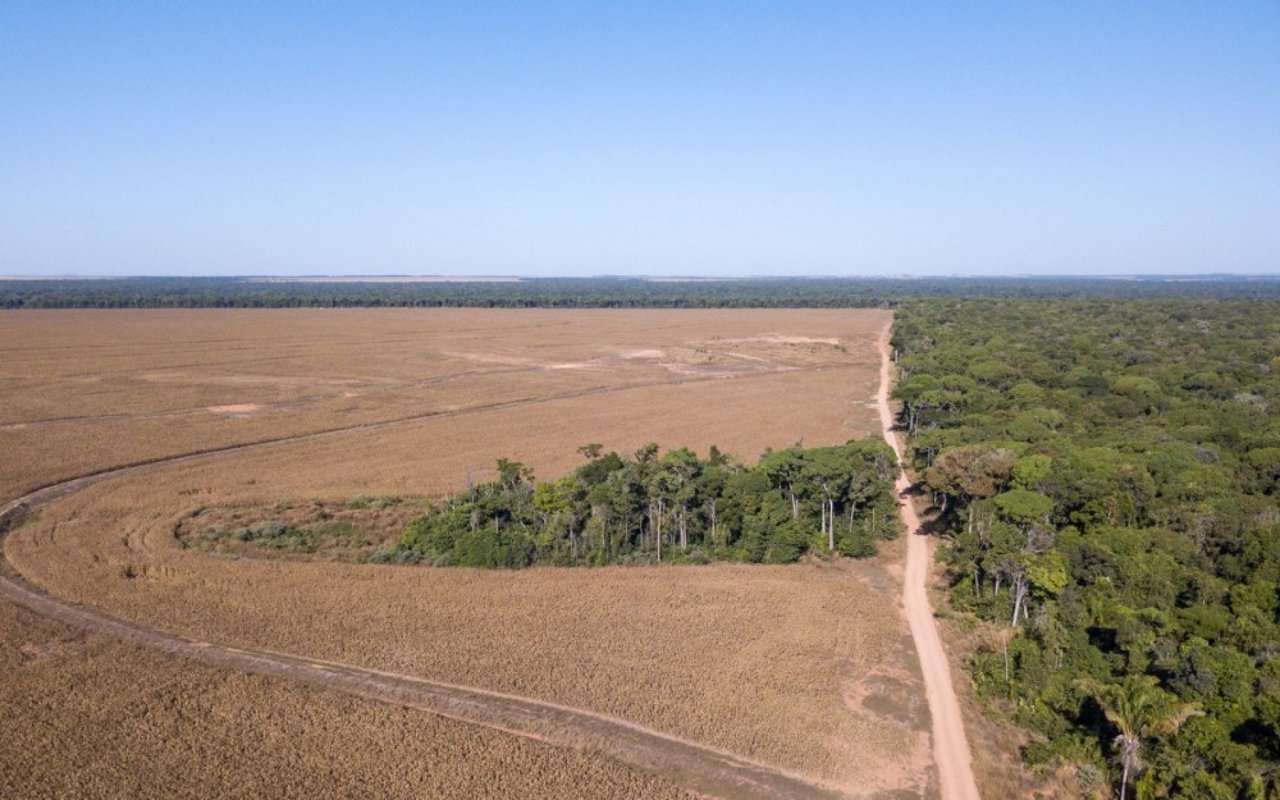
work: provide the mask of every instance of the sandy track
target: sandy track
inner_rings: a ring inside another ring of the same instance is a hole
[[[885,439],[894,450],[904,470],[896,483],[900,514],[907,532],[907,561],[905,571],[903,600],[911,632],[920,660],[932,722],[934,759],[938,769],[942,800],[979,800],[975,777],[971,767],[971,754],[959,704],[951,678],[950,665],[933,617],[933,611],[927,591],[933,556],[930,538],[920,531],[921,525],[910,495],[911,481],[905,470],[902,447],[894,431],[894,418],[889,405],[889,389],[891,381],[891,365],[889,349],[891,322],[878,341],[882,362],[877,402]]]
[[[778,769],[756,763],[736,755],[675,737],[605,715],[515,696],[259,649],[238,648],[192,639],[125,620],[52,596],[24,579],[3,556],[3,543],[0,539],[0,593],[38,613],[81,628],[212,665],[314,685],[382,702],[421,710],[554,745],[605,755],[706,795],[729,798],[834,798],[850,796]],[[97,472],[33,491],[0,509],[0,535],[26,512],[102,481],[129,476],[159,467],[223,456],[311,439],[376,430],[438,414],[428,414],[394,421],[365,424],[164,458]],[[633,388],[612,386],[488,405],[488,409]],[[441,414],[450,415],[476,411],[471,408]]]

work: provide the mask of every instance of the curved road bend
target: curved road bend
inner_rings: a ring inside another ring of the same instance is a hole
[[[881,370],[877,401],[884,439],[892,447],[903,470],[896,484],[899,500],[899,512],[907,532],[907,557],[904,581],[903,601],[913,639],[920,659],[932,721],[933,751],[939,775],[942,800],[980,800],[971,764],[971,754],[960,708],[951,678],[950,665],[937,628],[927,591],[932,561],[932,550],[927,536],[920,532],[921,524],[910,497],[911,480],[906,474],[902,448],[894,431],[894,418],[889,405],[889,388],[892,376],[889,342],[892,320],[880,336]]]
[[[704,795],[725,798],[847,798],[854,797],[805,778],[722,751],[601,714],[531,699],[255,648],[240,648],[192,639],[122,619],[55,597],[24,579],[3,555],[3,534],[9,523],[26,512],[105,480],[118,478],[161,467],[341,434],[372,431],[414,419],[369,424],[170,457],[98,472],[38,489],[0,508],[0,595],[45,616],[93,632],[220,667],[304,683],[381,702],[411,708],[562,747],[601,754]]]

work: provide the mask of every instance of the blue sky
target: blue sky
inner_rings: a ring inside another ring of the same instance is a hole
[[[520,274],[870,275],[1280,272],[1280,2],[751,3],[67,3],[2,1],[0,5],[0,274]]]

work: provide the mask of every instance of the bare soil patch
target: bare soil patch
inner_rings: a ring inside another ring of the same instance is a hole
[[[261,405],[254,403],[239,403],[237,404],[210,406],[206,408],[209,412],[217,414],[249,414],[261,410]]]

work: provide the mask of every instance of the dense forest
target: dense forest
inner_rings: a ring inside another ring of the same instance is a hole
[[[195,308],[375,307],[718,308],[785,308],[892,307],[905,298],[1028,297],[1128,299],[1158,297],[1280,298],[1280,279],[1272,277],[1204,276],[1195,279],[1150,277],[1125,280],[1087,277],[1031,278],[776,278],[665,280],[614,277],[521,279],[504,282],[286,282],[245,278],[165,277],[93,279],[16,279],[0,281],[0,308]]]
[[[1023,755],[1029,764],[1072,768],[1082,783],[1140,798],[1280,798],[1280,303],[1198,300],[1123,302],[988,299],[983,301],[910,301],[901,306],[893,339],[900,376],[896,389],[915,467],[940,516],[954,609],[977,619],[986,641],[970,655],[969,666],[980,693],[993,708],[1036,733]]]
[[[380,555],[379,561],[515,568],[539,564],[561,565],[659,562],[704,563],[715,560],[790,563],[809,552],[861,556],[874,554],[876,541],[896,536],[901,531],[892,490],[897,471],[893,452],[879,439],[865,439],[834,447],[794,448],[766,453],[754,468],[713,448],[705,459],[682,447],[660,455],[657,444],[645,446],[629,457],[590,444],[580,449],[587,462],[558,480],[537,482],[528,468],[513,460],[498,460],[498,478],[449,497],[409,524],[396,548]]]

